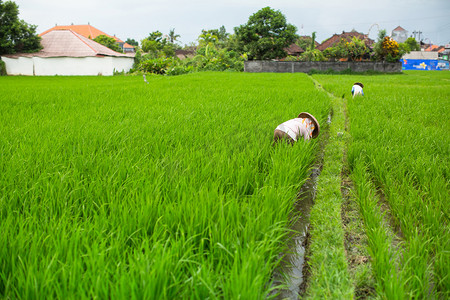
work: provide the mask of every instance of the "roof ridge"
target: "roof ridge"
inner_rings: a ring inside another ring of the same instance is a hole
[[[87,26],[88,26],[90,35],[92,40],[93,40],[93,36],[91,28],[93,28],[93,25],[92,27],[89,23]]]
[[[73,34],[81,41],[85,44],[91,49],[93,50],[96,55],[100,52],[98,51],[97,51],[82,39],[80,36],[83,36],[75,32],[71,29],[68,30]]]

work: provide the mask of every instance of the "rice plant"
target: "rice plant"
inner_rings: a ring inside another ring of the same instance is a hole
[[[267,298],[271,290],[271,275],[285,246],[285,237],[297,191],[304,181],[317,149],[317,142],[272,146],[273,129],[302,111],[312,112],[322,124],[327,117],[330,107],[329,98],[317,92],[305,74],[267,74],[199,73],[177,77],[148,76],[146,85],[140,77],[1,77],[0,82],[0,294],[3,298],[45,299],[52,298],[153,299],[194,298],[256,299]]]
[[[393,275],[386,278],[386,282],[379,284],[378,292],[383,295],[390,295],[394,298],[448,298],[450,282],[448,261],[450,257],[448,217],[449,213],[448,197],[449,193],[449,131],[450,85],[448,72],[406,72],[402,75],[356,76],[314,76],[328,90],[337,95],[344,95],[349,101],[349,129],[352,139],[348,153],[350,166],[355,174],[354,178],[361,201],[367,197],[362,192],[367,182],[373,196],[378,189],[384,194],[393,218],[393,228],[402,239],[402,252],[398,255],[401,259]],[[365,97],[351,98],[349,88],[356,80],[364,83]],[[373,259],[380,254],[379,250],[385,242],[382,237],[371,237],[371,248]],[[361,167],[368,172],[367,176],[361,175]],[[376,209],[368,218],[374,218],[377,213]],[[366,223],[366,230],[370,232],[371,225]],[[378,269],[379,263],[374,263],[373,267]],[[365,203],[361,209],[368,208]]]

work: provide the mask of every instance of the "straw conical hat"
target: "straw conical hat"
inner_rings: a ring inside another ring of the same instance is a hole
[[[319,134],[320,130],[320,126],[318,122],[315,117],[311,115],[312,114],[305,112],[303,112],[298,115],[298,118],[308,118],[315,123],[315,128],[313,132],[312,133],[312,138],[316,138]]]

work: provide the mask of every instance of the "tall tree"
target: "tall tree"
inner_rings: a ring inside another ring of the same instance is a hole
[[[0,0],[0,54],[9,54],[21,52],[34,52],[39,51],[42,47],[40,43],[40,38],[36,33],[36,26],[27,24],[26,22],[18,18],[19,12],[19,8],[17,4],[12,1],[8,1],[4,2]]]
[[[160,31],[155,31],[150,33],[148,37],[142,40],[141,41],[141,46],[143,51],[150,54],[152,57],[163,56],[169,57],[174,56],[175,52],[175,44],[170,43],[163,35]]]
[[[251,16],[246,24],[235,27],[235,32],[240,45],[240,50],[247,53],[249,59],[253,59],[264,60],[268,59],[281,58],[285,57],[287,53],[284,49],[294,42],[297,38],[295,26],[287,23],[285,16],[280,11],[276,11],[267,6]]]
[[[169,39],[170,43],[174,43],[180,36],[181,35],[175,34],[175,28],[174,28],[170,30],[169,33]]]

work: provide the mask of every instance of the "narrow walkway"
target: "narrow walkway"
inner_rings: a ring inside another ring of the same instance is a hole
[[[343,168],[343,158],[348,134],[345,130],[345,118],[344,99],[336,97],[324,90],[319,82],[310,77],[319,91],[325,92],[329,95],[332,105],[332,121],[329,129],[330,139],[325,149],[323,170],[318,180],[316,201],[311,211],[311,228],[310,232],[311,238],[310,251],[311,255],[309,263],[311,267],[311,279],[307,284],[305,298],[324,299],[352,299],[354,295],[354,288],[349,274],[344,239],[344,233],[341,212],[343,200],[341,192],[341,175]]]

